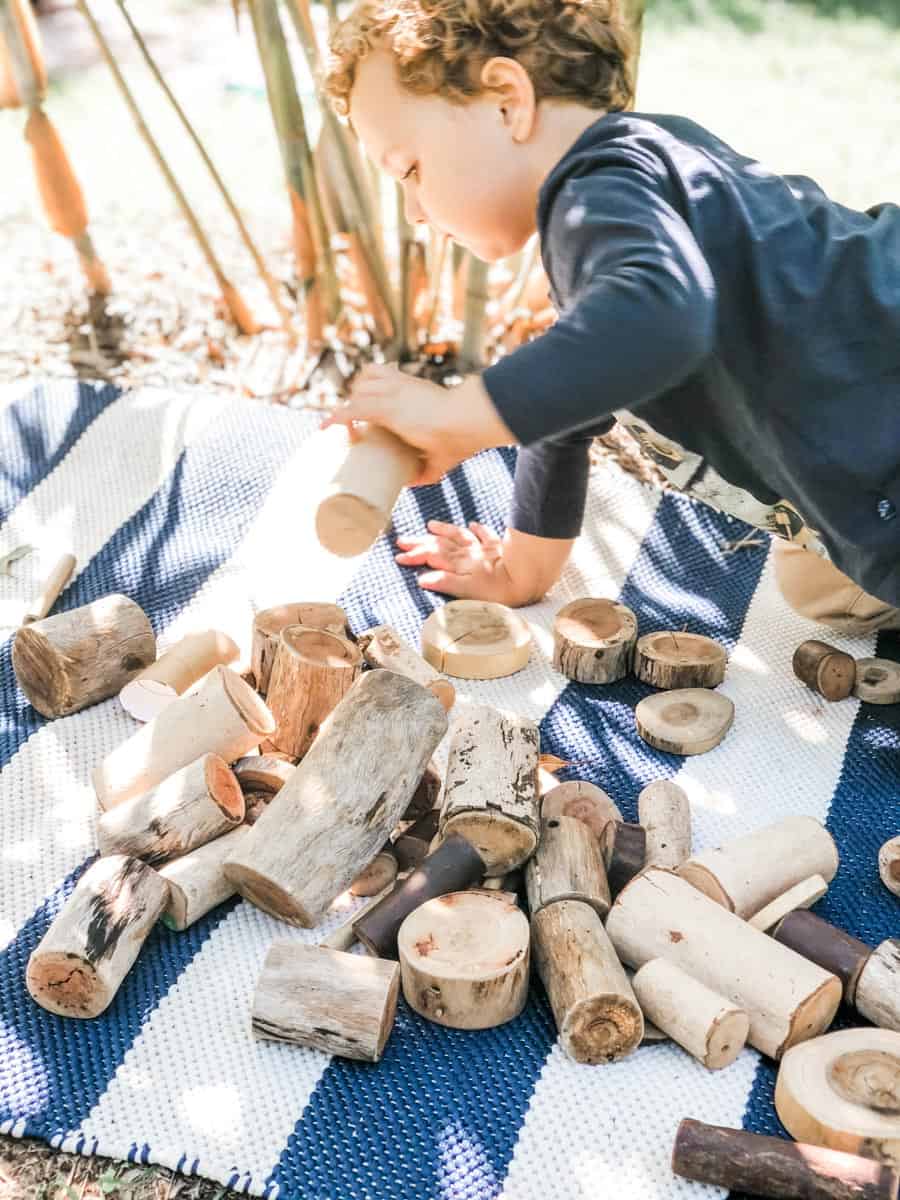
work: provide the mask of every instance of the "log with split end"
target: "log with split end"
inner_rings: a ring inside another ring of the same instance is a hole
[[[541,800],[540,811],[542,819],[550,819],[562,816],[574,818],[585,824],[597,839],[601,838],[606,827],[611,821],[620,822],[624,820],[621,811],[612,799],[600,788],[586,781],[568,781],[557,785],[546,792]]]
[[[828,701],[838,701],[848,697],[855,687],[857,669],[855,660],[849,655],[822,641],[810,639],[798,646],[793,655],[792,665],[795,676]]]
[[[644,635],[638,639],[635,649],[633,670],[636,677],[649,685],[662,689],[714,688],[724,680],[727,662],[726,652],[721,644],[706,636],[683,632],[663,631]]]
[[[572,817],[560,816],[542,820],[540,838],[536,852],[525,865],[525,877],[529,909],[532,917],[549,904],[565,899],[582,901],[594,909],[602,920],[610,908],[610,890],[597,839],[586,825]]]
[[[358,635],[357,642],[368,665],[375,667],[393,670],[410,678],[433,691],[448,712],[455,702],[455,687],[408,645],[391,626],[379,625],[366,630]]]
[[[251,667],[258,692],[265,697],[268,690],[272,666],[279,646],[282,632],[288,626],[297,625],[326,631],[342,637],[348,636],[348,625],[346,613],[337,605],[329,603],[309,602],[298,602],[285,604],[259,611],[254,618],[252,632]]]
[[[223,867],[225,860],[237,847],[249,831],[249,826],[241,825],[161,867],[159,873],[169,886],[169,898],[161,919],[167,927],[180,931],[187,929],[203,916],[235,894],[235,888],[225,877]]]
[[[734,718],[734,706],[731,700],[720,693],[704,689],[690,688],[657,693],[646,697],[637,704],[635,711],[636,728],[640,736],[653,747],[668,753],[683,755],[698,755],[710,751],[721,742],[732,725]]]
[[[634,974],[632,986],[645,1017],[710,1070],[722,1069],[735,1061],[745,1046],[749,1030],[749,1017],[744,1010],[691,976],[674,963],[656,958],[647,963]]]
[[[503,605],[491,602],[471,600],[456,600],[449,602],[429,615],[422,627],[421,644],[423,657],[435,670],[454,677],[486,680],[510,675],[525,667],[529,660],[532,641],[530,630],[523,617]]]
[[[631,670],[638,625],[634,612],[625,605],[609,599],[582,598],[569,603],[558,612],[554,624],[554,651],[553,666],[568,678],[582,683],[607,684],[622,678]]]
[[[345,638],[327,631],[292,625],[283,629],[279,646],[272,668],[267,694],[267,702],[277,726],[269,738],[278,749],[298,759],[302,758],[314,741],[323,722],[359,677],[362,667],[362,655],[357,645]]]
[[[142,722],[150,721],[194,683],[218,665],[228,665],[239,658],[239,648],[230,637],[216,629],[188,634],[142,671],[120,691],[119,698],[122,705],[131,716]]]

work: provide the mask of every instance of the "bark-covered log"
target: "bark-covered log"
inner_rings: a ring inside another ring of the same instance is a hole
[[[663,631],[644,635],[636,642],[633,671],[636,677],[646,683],[659,689],[713,688],[722,682],[725,676],[727,657],[723,646],[711,638],[685,632]]]
[[[366,662],[370,666],[393,670],[410,678],[433,691],[448,712],[455,702],[455,689],[451,682],[445,678],[408,645],[392,627],[380,624],[358,634],[357,641]]]
[[[633,611],[623,604],[607,599],[582,598],[566,605],[558,612],[554,624],[554,650],[553,667],[569,678],[582,683],[607,684],[624,677],[631,669],[637,633],[637,620]]]
[[[900,896],[900,835],[884,843],[879,852],[878,864],[880,877],[885,886],[895,895]]]
[[[418,784],[408,807],[402,818],[414,822],[436,807],[442,786],[442,776],[436,763],[432,761],[428,765],[421,779]]]
[[[294,625],[284,628],[272,668],[267,693],[267,702],[277,726],[269,738],[277,748],[297,759],[302,758],[314,741],[323,722],[358,678],[362,667],[362,656],[358,647],[347,639],[326,631]]]
[[[631,880],[644,868],[646,860],[646,833],[641,825],[627,822],[612,822],[607,825],[601,840],[601,848],[611,897],[614,899]]]
[[[810,639],[798,646],[794,653],[792,663],[794,674],[808,687],[830,702],[848,698],[856,684],[856,662],[851,656],[822,641]]]
[[[692,836],[690,804],[684,789],[670,780],[656,780],[644,787],[638,798],[638,812],[639,824],[644,828],[646,836],[645,865],[675,869],[690,856]]]
[[[582,901],[594,909],[602,920],[610,908],[610,890],[598,843],[588,826],[574,818],[561,816],[542,820],[538,849],[524,867],[529,909],[532,917],[549,904],[565,899]]]
[[[803,910],[796,910],[785,916],[774,930],[773,935],[776,940],[838,977],[842,984],[845,1000],[849,1005],[854,1003],[857,984],[860,973],[872,952],[871,947],[813,913]]]
[[[258,612],[253,620],[251,658],[251,668],[255,676],[256,688],[263,697],[267,694],[272,666],[279,646],[282,631],[289,625],[300,625],[333,633],[346,638],[348,631],[347,619],[345,611],[335,604],[314,602],[284,604]]]

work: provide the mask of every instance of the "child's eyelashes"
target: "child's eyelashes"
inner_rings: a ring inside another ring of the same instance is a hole
[[[417,164],[413,164],[405,173],[401,178],[403,182],[410,178],[418,169]]]

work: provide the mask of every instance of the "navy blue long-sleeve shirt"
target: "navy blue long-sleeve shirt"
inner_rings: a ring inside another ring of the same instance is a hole
[[[558,163],[541,187],[537,216],[542,255],[559,319],[547,332],[486,370],[482,378],[493,403],[524,449],[519,454],[511,525],[525,532],[559,539],[578,535],[583,515],[591,437],[621,419],[678,487],[827,556],[867,592],[900,606],[900,208],[889,203],[860,214],[832,201],[808,178],[773,174],[686,118],[613,112],[593,122]]]

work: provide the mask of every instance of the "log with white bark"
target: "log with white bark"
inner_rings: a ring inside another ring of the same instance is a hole
[[[722,1069],[735,1061],[745,1046],[749,1029],[749,1017],[744,1010],[687,973],[676,964],[663,959],[655,959],[648,962],[634,974],[632,986],[645,1017],[710,1070]]]
[[[900,835],[884,843],[880,849],[878,860],[879,874],[883,884],[894,894],[900,897]]]
[[[723,739],[734,722],[734,706],[732,701],[721,693],[700,688],[688,688],[656,693],[642,699],[635,708],[635,720],[637,732],[650,746],[668,753],[683,755],[699,755],[714,749]]]
[[[422,656],[437,671],[455,677],[486,680],[508,676],[524,668],[529,661],[532,639],[529,626],[523,617],[511,609],[499,603],[475,600],[453,600],[432,612],[423,624],[421,634]]]
[[[557,613],[554,624],[554,668],[572,680],[594,684],[607,684],[624,677],[631,670],[634,648],[637,637],[637,619],[632,610],[623,604],[607,599],[582,598],[569,603]]]
[[[329,948],[284,941],[271,944],[252,1001],[251,1026],[254,1037],[303,1046],[354,1060],[378,1063],[393,1026],[400,983],[398,964],[369,959]]]
[[[563,899],[582,901],[594,909],[602,920],[608,912],[610,905],[610,891],[598,843],[588,826],[575,818],[562,816],[542,819],[540,840],[536,851],[525,866],[525,878],[529,908],[532,917],[549,904]]]
[[[45,717],[54,718],[69,715],[115,694],[156,657],[156,641],[150,621],[140,607],[124,595],[112,594],[81,607],[50,616],[19,628],[14,636],[12,648],[12,664],[18,684],[33,707]]]
[[[165,925],[182,932],[211,910],[235,894],[235,888],[225,877],[223,869],[224,861],[249,833],[249,825],[241,825],[227,833],[162,866],[158,872],[170,887],[168,901],[161,919]]]
[[[46,617],[71,577],[76,565],[76,557],[70,553],[65,553],[58,559],[44,583],[40,591],[29,604],[22,618],[22,624],[28,624]]]
[[[809,908],[826,894],[828,885],[821,875],[814,875],[806,879],[802,880],[787,891],[769,902],[765,907],[749,918],[749,924],[767,933],[776,927],[788,914],[797,910]]]
[[[216,754],[229,763],[247,753],[274,730],[275,722],[263,701],[229,668],[217,665],[197,690],[179,698],[106,756],[93,772],[92,779],[100,807],[107,810],[149,789],[206,753]]]
[[[466,837],[486,861],[486,875],[501,875],[524,863],[535,850],[539,836],[537,778],[539,747],[538,726],[530,719],[504,714],[486,705],[473,705],[457,711],[449,751],[441,816],[441,837],[455,831]]]
[[[167,903],[168,885],[153,868],[139,860],[117,855],[98,859],[89,867],[29,958],[25,983],[32,998],[42,1007],[61,1016],[88,1018],[97,1016],[108,1007]]]
[[[445,678],[408,645],[393,628],[387,625],[380,625],[369,628],[358,635],[357,642],[367,664],[374,667],[393,670],[410,678],[433,691],[448,712],[455,702],[455,689],[451,682]]]
[[[609,821],[623,821],[624,817],[615,802],[600,788],[586,781],[567,781],[553,787],[542,796],[540,810],[542,820],[562,816],[571,817],[584,823],[592,832],[595,838],[600,839]]]
[[[837,977],[806,960],[708,898],[674,873],[652,866],[633,879],[613,904],[605,927],[622,960],[637,969],[653,958],[665,958],[748,1012],[750,1022],[749,1044],[776,1059],[792,1044],[819,1035],[831,1023],[841,998],[841,985]]]
[[[267,693],[267,703],[277,725],[269,740],[280,750],[298,759],[302,758],[314,741],[323,722],[359,676],[362,668],[362,656],[358,647],[347,639],[326,631],[293,625],[284,628],[272,668]]]
[[[828,701],[836,701],[844,699],[850,695],[856,683],[856,662],[851,656],[824,642],[810,638],[795,649],[792,661],[793,670],[796,677]]]
[[[332,603],[302,602],[285,604],[260,611],[254,618],[252,631],[251,668],[255,678],[256,688],[263,697],[267,694],[272,666],[279,646],[282,631],[289,625],[300,625],[315,629],[321,629],[345,638],[348,634],[347,616],[343,609]]]
[[[674,869],[690,857],[692,836],[690,804],[685,790],[671,780],[656,780],[644,787],[638,797],[638,819],[646,834],[645,865]]]
[[[633,671],[636,677],[646,683],[659,689],[714,688],[725,678],[727,658],[724,647],[710,637],[684,632],[662,631],[644,635],[636,642]]]
[[[532,918],[533,952],[537,969],[546,989],[564,1051],[577,1062],[595,1064],[615,1061],[632,1052],[641,1042],[644,1029],[642,1013],[626,974],[595,910],[580,901],[563,900],[545,907]]]
[[[336,896],[340,894],[383,845],[405,810],[426,765],[447,728],[447,714],[434,695],[405,677],[386,671],[372,671],[362,675],[326,720],[315,742],[292,775],[257,821],[239,851],[226,865],[226,874],[246,898],[274,916],[307,928],[316,925]]]
[[[858,1011],[874,1024],[884,1029],[900,1032],[900,940],[888,939],[875,948],[862,968],[857,981],[854,1003]]]
[[[833,879],[839,864],[839,855],[833,838],[819,820],[809,816],[795,815],[757,829],[720,847],[696,854],[678,867],[678,874],[712,899],[741,917],[749,918],[797,883],[818,874],[828,883]]]
[[[219,631],[212,629],[188,634],[132,679],[119,693],[119,699],[126,711],[136,719],[144,722],[154,719],[164,708],[217,665],[228,665],[239,657],[239,648],[230,637]]]
[[[805,910],[795,910],[783,918],[773,931],[774,939],[840,978],[845,1000],[849,1005],[854,1003],[859,976],[872,951],[870,946],[829,923],[819,916]]]

